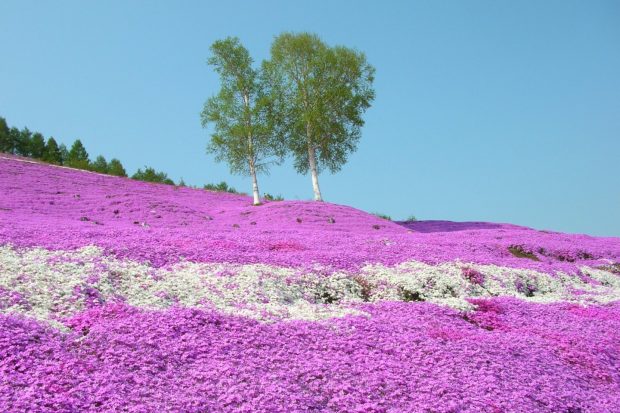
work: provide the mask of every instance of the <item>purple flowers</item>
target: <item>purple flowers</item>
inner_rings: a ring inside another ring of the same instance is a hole
[[[0,341],[2,346],[0,407],[5,411],[25,411],[30,408],[63,411],[176,411],[261,412],[310,411],[334,412],[355,411],[397,412],[424,411],[455,412],[552,412],[576,410],[611,413],[620,403],[620,376],[617,357],[620,340],[620,307],[614,305],[590,311],[571,306],[527,304],[514,300],[496,298],[489,307],[481,304],[469,322],[453,310],[424,303],[387,303],[365,307],[373,316],[338,319],[327,324],[300,322],[269,324],[197,310],[178,308],[153,312],[133,309],[122,305],[110,305],[88,311],[67,323],[73,329],[66,336],[30,321],[9,316],[1,316]]]
[[[462,269],[463,276],[467,279],[473,284],[477,285],[481,285],[484,284],[485,279],[483,274],[476,270],[475,269],[466,267]]]
[[[3,198],[0,213],[0,240],[16,246],[36,246],[64,250],[96,244],[114,256],[163,266],[181,261],[210,262],[259,263],[297,267],[319,262],[336,269],[354,270],[368,263],[396,264],[409,260],[417,260],[432,264],[455,261],[535,269],[539,271],[577,273],[580,265],[601,266],[620,262],[620,239],[543,232],[507,224],[457,223],[436,221],[400,223],[387,221],[349,207],[324,203],[281,201],[253,208],[251,197],[153,184],[45,165],[0,159],[0,194]],[[538,260],[517,257],[509,252],[509,248],[516,245],[535,254]],[[372,225],[381,225],[378,231]]]
[[[461,291],[511,291],[533,299],[554,288],[550,279],[571,273],[582,280],[581,287],[617,288],[620,239],[542,232],[506,224],[434,222],[392,223],[348,207],[329,204],[283,201],[252,208],[250,197],[152,184],[0,158],[0,246],[8,250],[0,261],[0,411],[15,412],[383,412],[618,412],[620,404],[620,302],[587,306],[565,303],[543,304],[505,297],[467,300],[471,312],[428,303],[430,293],[445,290],[445,298],[456,300]],[[308,304],[297,290],[305,282],[316,309],[334,308],[350,297],[358,297],[341,317],[310,321],[279,321],[270,310],[307,311]],[[249,303],[234,295],[241,287],[260,305],[271,324],[250,319]],[[250,272],[240,278],[236,264],[266,264]],[[190,295],[202,287],[215,289],[210,301]],[[407,283],[409,276],[425,272],[429,284]],[[210,279],[196,263],[217,263]],[[421,260],[431,271],[412,264],[390,272],[391,266]],[[405,283],[397,295],[390,295],[390,279]],[[528,277],[524,268],[538,271],[550,280]],[[59,251],[56,257],[38,253],[34,246]],[[513,291],[496,278],[505,273]],[[280,267],[282,282],[270,272]],[[39,320],[17,314],[24,309]],[[452,273],[436,277],[437,268]],[[173,282],[182,273],[185,285]],[[234,308],[231,315],[215,308]],[[604,275],[580,270],[587,267]],[[167,274],[167,267],[181,272]],[[46,322],[48,313],[56,324]],[[76,249],[73,255],[59,253]]]

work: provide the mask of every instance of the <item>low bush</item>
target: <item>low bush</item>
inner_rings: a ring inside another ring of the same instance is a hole
[[[530,251],[525,250],[523,246],[519,245],[513,245],[508,247],[509,252],[514,256],[518,258],[525,258],[536,261],[540,261],[538,257],[533,253]]]
[[[212,191],[221,192],[226,192],[236,194],[240,193],[236,190],[236,189],[230,186],[224,181],[223,181],[218,184],[206,183],[208,184],[203,185],[203,189]]]
[[[145,166],[144,170],[140,169],[130,177],[133,179],[147,182],[160,183],[171,185],[174,185],[174,182],[168,177],[166,173],[162,172],[157,172],[154,168]]]
[[[391,221],[393,219],[388,215],[376,212],[373,212],[372,214],[380,218]]]
[[[281,195],[277,195],[275,196],[268,193],[264,193],[263,198],[268,201],[283,201],[284,199]]]

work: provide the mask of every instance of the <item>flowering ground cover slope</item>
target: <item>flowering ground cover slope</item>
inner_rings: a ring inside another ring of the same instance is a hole
[[[103,412],[569,412],[620,412],[620,239],[539,231],[507,224],[387,221],[347,206],[299,201],[270,202],[253,208],[250,197],[146,183],[35,163],[4,155],[0,156],[0,411]]]

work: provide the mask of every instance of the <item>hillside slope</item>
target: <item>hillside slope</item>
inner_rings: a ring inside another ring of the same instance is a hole
[[[88,245],[97,245],[118,257],[146,260],[156,266],[178,262],[182,257],[197,262],[269,263],[295,266],[317,262],[341,269],[355,269],[366,263],[396,264],[414,259],[430,263],[438,263],[456,260],[546,270],[576,271],[581,264],[594,266],[620,260],[619,238],[604,238],[537,231],[508,224],[433,222],[394,223],[346,206],[305,201],[271,202],[259,207],[252,207],[250,197],[141,182],[82,171],[4,158],[0,160],[0,202],[1,238],[17,246],[42,246],[53,249],[73,249]],[[521,259],[510,253],[509,246],[519,246],[534,253],[538,261]]]
[[[539,231],[507,224],[442,222],[390,222],[347,206],[303,201],[270,202],[254,208],[249,197],[147,183],[36,163],[2,154],[0,162],[0,411],[12,411],[340,412],[617,412],[620,405],[620,239]]]

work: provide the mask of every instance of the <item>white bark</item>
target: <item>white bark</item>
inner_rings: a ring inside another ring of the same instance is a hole
[[[258,185],[257,180],[255,167],[253,162],[250,162],[250,172],[252,177],[253,199],[253,205],[260,205],[260,198]]]
[[[318,180],[318,173],[316,161],[316,151],[314,147],[309,143],[308,148],[308,153],[309,165],[310,169],[315,201],[322,201],[322,198]]]
[[[260,205],[260,197],[256,173],[255,160],[253,145],[253,137],[251,131],[251,123],[249,119],[246,119],[246,126],[248,129],[248,139],[249,161],[249,167],[252,180],[253,205]],[[249,97],[247,93],[244,93],[244,103],[247,111],[249,111]]]
[[[308,153],[309,167],[312,181],[314,196],[314,201],[322,201],[322,198],[318,180],[318,171],[316,159],[316,149],[314,146],[312,139],[312,133],[310,121],[306,121],[306,135],[308,146]],[[307,110],[309,108],[307,95],[304,91],[304,101]]]

